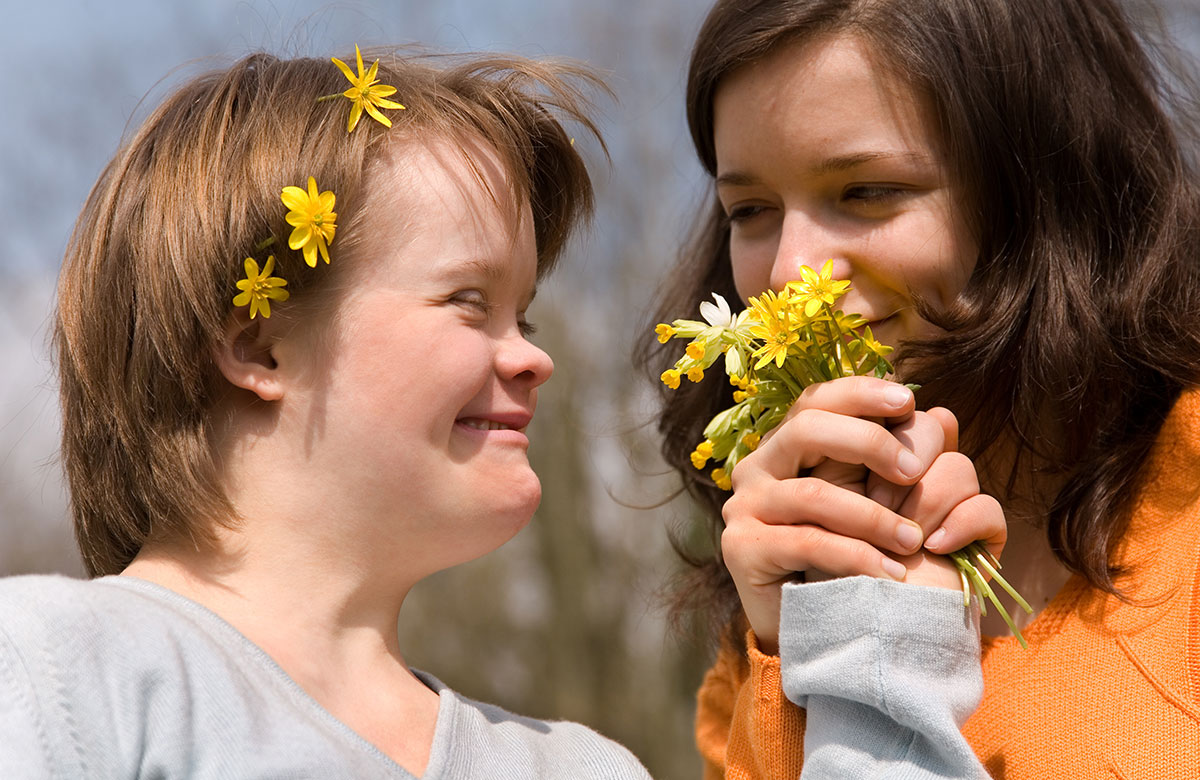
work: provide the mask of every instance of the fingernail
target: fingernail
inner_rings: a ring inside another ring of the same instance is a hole
[[[892,559],[885,556],[882,559],[882,567],[888,575],[897,581],[902,581],[906,578],[907,570],[903,565]]]
[[[925,547],[931,550],[935,550],[946,536],[946,530],[939,528],[925,541]]]
[[[902,549],[906,551],[911,551],[915,550],[920,546],[922,539],[922,533],[919,527],[914,524],[904,523],[897,528],[895,536]]]
[[[900,472],[906,477],[911,479],[920,476],[923,470],[923,463],[915,454],[907,450],[902,450],[897,459],[897,466]]]
[[[895,407],[903,407],[908,403],[911,397],[911,391],[907,388],[901,385],[894,384],[884,391],[884,398],[887,403]]]

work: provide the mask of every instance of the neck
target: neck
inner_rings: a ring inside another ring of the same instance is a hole
[[[158,583],[212,610],[262,648],[301,683],[322,687],[332,679],[345,678],[350,670],[386,663],[403,665],[397,634],[397,619],[407,589],[388,587],[344,567],[331,566],[330,555],[321,560],[294,545],[250,543],[235,532],[220,532],[214,545],[202,549],[167,543],[148,543],[123,574]]]
[[[269,546],[233,543],[237,533],[220,533],[212,550],[160,543],[147,544],[122,575],[145,579],[170,589],[210,609],[266,652],[293,680],[321,706],[414,775],[422,775],[428,760],[438,713],[438,696],[410,672],[400,652],[396,621],[407,589],[370,576],[371,572],[331,565],[331,554],[319,561],[305,551],[282,545]]]
[[[1010,612],[1017,627],[1023,630],[1037,617],[1059,592],[1072,574],[1055,557],[1042,527],[1030,520],[1009,516],[1008,539],[1002,557],[1003,569],[1001,573],[1007,582],[1017,590],[1034,610],[1028,615],[1003,594],[1000,599],[1011,606]],[[981,628],[984,634],[990,636],[1008,636],[1013,634],[998,613],[993,610],[982,618]]]

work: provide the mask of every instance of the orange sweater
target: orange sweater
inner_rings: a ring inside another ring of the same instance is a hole
[[[1023,651],[1012,637],[984,638],[982,664],[986,690],[980,707],[963,731],[992,776],[998,780],[1151,780],[1195,780],[1200,777],[1200,390],[1185,392],[1167,420],[1151,457],[1146,485],[1115,559],[1132,573],[1118,584],[1133,597],[1129,604],[1090,588],[1078,577],[1072,578],[1025,631],[1030,648]],[[758,653],[751,633],[747,655],[723,645],[699,692],[696,732],[707,780],[718,778],[797,780],[802,765],[804,713],[785,699],[780,686],[779,659]]]

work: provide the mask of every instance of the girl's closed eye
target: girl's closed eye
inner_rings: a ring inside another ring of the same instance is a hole
[[[483,291],[476,289],[457,291],[448,299],[452,303],[464,307],[479,316],[485,317],[495,308],[495,304],[489,301]]]
[[[537,326],[533,323],[529,321],[524,313],[521,313],[518,317],[517,323],[519,331],[523,337],[528,338],[537,332]]]

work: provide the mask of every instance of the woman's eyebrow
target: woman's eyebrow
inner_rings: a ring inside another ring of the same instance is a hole
[[[849,170],[868,163],[883,161],[895,161],[911,164],[925,165],[932,161],[928,155],[916,152],[865,151],[829,157],[822,160],[810,169],[810,174],[816,176]],[[725,186],[751,186],[763,183],[759,177],[746,171],[735,170],[722,173],[715,180],[718,187]]]
[[[926,155],[916,152],[865,151],[826,158],[813,168],[813,173],[818,175],[847,170],[868,163],[882,161],[896,161],[917,164],[922,164],[930,162],[930,158]]]

